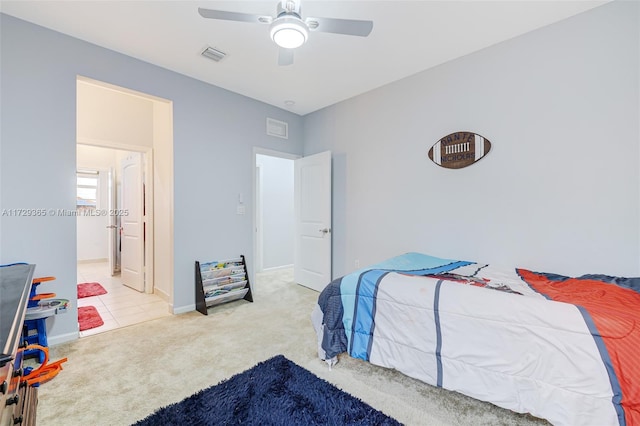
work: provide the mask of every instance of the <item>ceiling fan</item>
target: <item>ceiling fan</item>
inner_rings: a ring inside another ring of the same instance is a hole
[[[300,0],[282,0],[278,3],[276,17],[268,16],[199,8],[198,12],[203,18],[265,24],[270,24],[270,35],[273,41],[280,47],[278,65],[289,65],[293,63],[293,50],[306,42],[310,31],[324,32],[365,37],[369,35],[373,27],[373,22],[368,20],[359,20],[332,18],[308,17],[302,20]]]

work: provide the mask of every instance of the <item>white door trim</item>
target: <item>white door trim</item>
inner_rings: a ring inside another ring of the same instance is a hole
[[[262,189],[263,184],[262,179],[262,168],[260,165],[256,165],[255,172],[255,208],[256,213],[254,218],[256,225],[254,228],[255,234],[255,262],[255,272],[258,273],[263,271],[263,259],[264,255],[263,250],[263,224]]]

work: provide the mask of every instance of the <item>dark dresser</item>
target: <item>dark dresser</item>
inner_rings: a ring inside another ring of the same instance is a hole
[[[0,267],[0,411],[0,426],[17,425],[35,425],[35,418],[37,403],[37,388],[20,384],[20,379],[22,375],[22,352],[18,351],[21,341],[24,320],[32,282],[35,265],[18,264],[10,266]]]

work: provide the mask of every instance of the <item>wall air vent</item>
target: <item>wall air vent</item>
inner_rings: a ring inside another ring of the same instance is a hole
[[[266,118],[266,131],[267,135],[278,137],[285,139],[288,139],[288,123],[270,118]]]
[[[221,61],[226,55],[226,53],[211,47],[207,47],[201,54],[203,56],[213,60],[217,62]]]

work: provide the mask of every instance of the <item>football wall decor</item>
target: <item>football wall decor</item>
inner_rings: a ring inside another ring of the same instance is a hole
[[[443,137],[431,147],[428,153],[429,158],[436,164],[442,167],[452,169],[460,169],[472,165],[487,155],[491,148],[491,144],[489,140],[480,135],[471,132],[463,131],[459,131]]]

